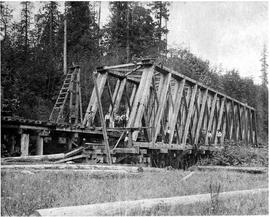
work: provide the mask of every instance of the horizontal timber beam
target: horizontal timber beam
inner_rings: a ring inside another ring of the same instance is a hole
[[[152,149],[162,149],[177,150],[181,150],[192,149],[192,147],[191,145],[179,144],[181,145],[175,144],[168,144],[160,143],[158,142],[153,144],[152,142],[136,142],[134,141],[133,143],[135,147],[145,148]]]
[[[126,76],[125,74],[118,72],[112,71],[108,71],[108,74],[113,76],[114,77],[121,79],[127,78],[128,81],[133,83],[138,84],[140,83],[140,79],[133,78],[132,76]]]
[[[129,67],[136,67],[142,65],[153,65],[153,61],[149,60],[145,60],[135,63],[130,63],[117,65],[111,66],[105,66],[97,68],[97,71],[100,72],[112,69],[124,68]]]

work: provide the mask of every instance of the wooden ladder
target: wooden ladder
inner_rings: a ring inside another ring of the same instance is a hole
[[[65,78],[59,94],[55,104],[49,118],[49,121],[58,123],[61,118],[62,114],[63,114],[64,106],[67,100],[69,94],[71,90],[73,79],[74,81],[74,75],[78,72],[76,71],[80,69],[77,67],[70,68]]]

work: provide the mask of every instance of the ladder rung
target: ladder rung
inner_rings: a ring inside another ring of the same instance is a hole
[[[67,94],[68,92],[68,90],[64,90],[59,92],[61,93],[59,94]]]

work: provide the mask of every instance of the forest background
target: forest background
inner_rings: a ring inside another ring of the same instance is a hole
[[[169,2],[151,2],[146,5],[139,2],[110,2],[110,13],[109,21],[104,27],[100,28],[100,17],[92,2],[65,2],[66,14],[61,12],[59,4],[51,1],[42,3],[37,13],[33,14],[33,2],[22,2],[21,19],[15,22],[13,18],[13,12],[5,2],[0,2],[1,12],[1,23],[5,36],[1,44],[1,107],[2,115],[10,115],[33,119],[47,120],[52,109],[63,81],[63,53],[64,31],[64,19],[67,18],[67,59],[68,65],[77,64],[81,66],[81,76],[83,111],[86,109],[93,86],[91,74],[97,66],[119,64],[137,60],[147,57],[155,58],[164,64],[219,91],[250,105],[257,110],[257,119],[259,139],[259,143],[268,144],[268,106],[267,51],[266,46],[263,47],[260,58],[261,64],[261,75],[261,84],[255,84],[252,78],[241,78],[237,69],[227,70],[212,66],[209,61],[196,56],[187,48],[167,48],[167,37],[168,30],[166,24],[170,17]]]

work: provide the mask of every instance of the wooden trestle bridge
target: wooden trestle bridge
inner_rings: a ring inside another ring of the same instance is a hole
[[[13,150],[17,143],[20,147],[21,155],[29,155],[30,136],[36,136],[33,140],[37,147],[35,154],[40,154],[70,150],[75,146],[85,146],[89,159],[97,159],[110,163],[126,162],[127,157],[135,157],[141,163],[147,163],[155,166],[168,165],[168,159],[179,163],[184,152],[188,150],[209,150],[223,146],[226,141],[242,142],[247,145],[257,145],[256,114],[254,108],[204,85],[180,73],[161,65],[157,65],[150,58],[136,63],[99,67],[93,75],[94,86],[84,117],[82,114],[79,67],[72,68],[65,80],[48,122],[18,120],[8,117],[2,117],[2,134],[9,143],[9,150]],[[58,146],[58,150],[54,150],[53,146]],[[45,141],[51,145],[44,145]],[[69,118],[64,118],[67,113]]]

